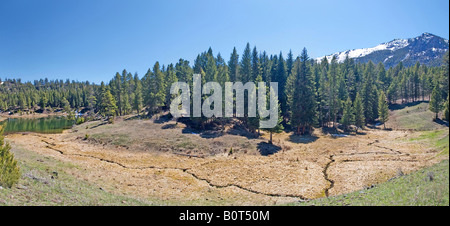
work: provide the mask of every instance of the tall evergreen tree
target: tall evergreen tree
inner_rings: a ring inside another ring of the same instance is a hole
[[[355,117],[353,111],[351,98],[349,97],[348,96],[347,100],[344,105],[343,115],[341,119],[341,123],[346,131],[348,131],[349,126],[355,123]]]
[[[279,104],[277,104],[278,106],[278,115],[279,115],[277,123],[275,127],[271,128],[266,128],[265,130],[269,132],[270,136],[269,143],[272,144],[273,144],[273,133],[278,133],[282,132],[284,128],[282,124],[283,118],[281,116],[281,109]]]
[[[441,95],[442,95],[440,91],[439,84],[436,84],[433,90],[429,104],[429,108],[434,114],[435,112],[435,118],[437,121],[439,112],[442,110],[442,103]]]
[[[99,107],[99,112],[103,117],[107,117],[107,118],[109,122],[113,122],[113,120],[116,114],[117,108],[116,102],[113,96],[109,90],[108,87],[105,86],[103,82],[102,81],[100,88],[101,97]]]
[[[366,122],[373,122],[378,116],[378,104],[377,89],[375,84],[374,75],[374,66],[373,64],[370,60],[366,67],[364,73],[364,83],[361,92],[363,103],[364,108],[365,112],[365,116]]]
[[[286,66],[286,65],[285,61],[281,52],[280,52],[277,63],[275,78],[272,82],[278,82],[279,89],[283,92],[280,92],[279,96],[281,109],[281,115],[286,118],[287,118],[289,113],[287,109],[287,98],[285,92],[282,91],[285,89],[287,81]]]
[[[447,96],[447,100],[444,106],[444,110],[443,119],[447,121],[450,121],[449,118],[450,120],[449,113],[449,96]]]
[[[253,48],[252,55],[252,75],[250,81],[255,81],[259,75],[260,77],[261,75],[261,64],[258,52],[256,46]]]
[[[286,77],[289,78],[293,72],[294,66],[294,59],[293,55],[292,50],[290,50],[287,56],[286,63],[286,73],[287,73]]]
[[[326,67],[322,68],[321,64],[319,67],[318,65],[319,75],[317,93],[317,101],[318,119],[320,126],[324,127],[325,125],[328,121],[330,117],[329,116],[329,107],[328,103],[329,103],[327,81],[327,74]]]
[[[135,83],[134,99],[133,104],[133,109],[137,111],[138,115],[140,114],[140,110],[142,109],[143,101],[142,88],[142,84],[137,74],[136,73],[134,77]]]
[[[148,87],[147,89],[150,94],[148,100],[147,105],[150,109],[149,114],[154,113],[154,112],[159,110],[160,107],[164,106],[164,102],[166,98],[165,78],[163,73],[160,68],[159,62],[156,62],[153,68],[153,70],[150,76],[149,75],[148,84],[147,82]]]
[[[165,100],[165,105],[167,108],[169,107],[172,100],[174,99],[176,95],[170,94],[170,90],[172,86],[172,84],[176,83],[178,81],[175,70],[173,64],[169,64],[169,67],[168,65],[165,75],[166,73],[165,88],[166,88],[165,95],[166,99]]]
[[[307,50],[304,48],[300,57],[296,62],[295,80],[294,83],[295,84],[292,97],[289,98],[291,113],[290,112],[291,119],[290,124],[295,128],[297,134],[305,134],[305,130],[308,129],[310,130],[316,121],[316,111],[315,88],[314,82],[308,63],[308,59]]]
[[[7,143],[5,143],[3,134],[4,130],[3,126],[1,124],[0,127],[0,186],[6,187],[10,188],[19,181],[20,177],[20,169],[14,157],[14,154],[10,152],[11,146]]]
[[[46,106],[47,108],[48,101],[47,97],[45,93],[42,93],[40,97],[40,106],[45,112]]]
[[[239,55],[238,55],[235,47],[234,47],[228,63],[230,80],[233,82],[237,81],[240,77],[239,72],[240,71],[239,66]]]
[[[244,84],[247,82],[251,81],[252,75],[252,56],[251,52],[250,45],[251,44],[247,43],[246,47],[242,56],[242,58],[240,64],[240,70],[239,74],[240,76],[239,80]]]
[[[340,102],[338,96],[339,87],[338,86],[338,71],[337,58],[334,56],[331,61],[328,72],[328,84],[327,84],[329,103],[328,102],[329,110],[329,115],[328,113],[329,118],[328,121],[332,121],[333,123],[333,127],[337,128],[336,127],[337,124],[336,124],[338,116],[338,112],[340,108]]]
[[[361,96],[357,93],[353,106],[354,106],[355,122],[356,130],[357,128],[356,133],[358,130],[358,128],[364,128],[365,122],[364,108]]]
[[[382,124],[383,124],[384,128],[385,130],[386,128],[385,124],[389,119],[389,111],[388,104],[386,100],[386,97],[383,91],[381,91],[381,95],[379,95],[378,107],[379,115],[379,119]]]

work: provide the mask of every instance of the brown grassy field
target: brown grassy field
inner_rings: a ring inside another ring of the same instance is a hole
[[[263,134],[261,138],[250,138],[240,135],[232,129],[222,132],[207,132],[198,134],[186,128],[183,124],[161,120],[130,120],[121,117],[113,124],[105,124],[99,121],[85,123],[59,135],[25,134],[9,134],[6,139],[15,147],[31,150],[41,155],[52,157],[60,161],[68,162],[80,167],[67,169],[67,173],[78,178],[98,185],[114,194],[157,200],[169,205],[270,205],[287,203],[338,195],[355,191],[383,182],[400,174],[406,174],[434,164],[449,156],[441,155],[439,149],[426,139],[417,139],[422,133],[409,131],[387,131],[379,129],[366,129],[360,135],[337,136],[327,135],[316,129],[313,135],[300,137],[285,133],[274,134],[274,147],[267,143],[268,134]],[[448,129],[443,129],[440,136],[448,138]]]

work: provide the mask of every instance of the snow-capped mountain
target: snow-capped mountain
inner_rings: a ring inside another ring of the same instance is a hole
[[[337,53],[326,56],[329,62],[335,55],[338,62],[343,62],[347,56],[354,59],[357,63],[359,62],[364,63],[370,60],[376,64],[382,61],[387,68],[395,66],[400,62],[402,62],[404,66],[412,66],[418,61],[422,64],[433,66],[441,65],[443,56],[449,49],[449,40],[440,37],[429,33],[425,33],[415,38],[405,39],[396,39],[390,42],[384,43],[371,48],[355,49]],[[321,61],[324,57],[316,58],[316,60]]]

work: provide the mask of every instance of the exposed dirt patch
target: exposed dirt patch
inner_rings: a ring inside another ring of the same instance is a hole
[[[414,132],[398,131],[366,130],[364,135],[341,137],[333,137],[316,132],[313,136],[303,138],[284,133],[274,135],[274,149],[260,145],[267,141],[268,134],[263,134],[262,138],[254,139],[225,133],[217,136],[203,137],[199,134],[185,132],[185,128],[170,121],[159,123],[137,120],[124,120],[112,125],[102,125],[98,122],[84,124],[62,134],[55,135],[27,134],[11,134],[6,137],[14,145],[78,165],[79,169],[71,169],[70,173],[82,179],[96,183],[112,192],[161,200],[171,204],[236,205],[269,205],[332,196],[357,190],[394,178],[400,169],[405,174],[440,161],[444,156],[439,156],[427,144],[419,142],[409,142],[407,138],[417,136]],[[271,150],[269,155],[262,155],[261,150]],[[182,150],[176,149],[179,145],[186,147]],[[82,138],[89,133],[89,139]],[[309,142],[299,142],[307,139]]]

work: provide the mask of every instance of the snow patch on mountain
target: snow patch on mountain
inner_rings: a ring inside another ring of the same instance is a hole
[[[435,45],[436,37],[438,37],[434,35],[429,33],[423,33],[422,35],[415,38],[405,39],[394,39],[393,41],[381,44],[377,46],[370,48],[366,48],[349,50],[332,54],[325,56],[330,63],[333,57],[337,58],[338,63],[343,63],[347,56],[354,59],[357,58],[361,58],[378,51],[386,51],[385,56],[381,61],[385,62],[391,59],[397,52],[395,51],[408,47],[408,50],[402,52],[407,53],[402,57],[402,61],[407,59],[412,56],[421,56],[428,55],[428,51],[426,52],[417,52],[410,52],[410,49],[414,49],[418,42],[423,43],[422,45],[432,45],[431,46]],[[438,54],[440,53],[444,53],[448,50],[448,40],[442,39],[447,46],[447,47],[438,46],[442,48],[434,48],[436,47],[428,48],[430,52]],[[320,57],[315,59],[316,61],[320,62],[324,57]]]
[[[363,57],[377,51],[386,50],[394,51],[405,47],[409,45],[409,40],[407,39],[396,39],[390,42],[381,44],[377,46],[370,48],[355,49],[337,53],[330,55],[326,56],[328,61],[332,61],[331,60],[335,55],[336,57],[338,62],[340,63],[344,62],[345,59],[348,54],[349,59],[350,58],[356,58]],[[320,61],[325,57],[320,57],[315,60]]]

